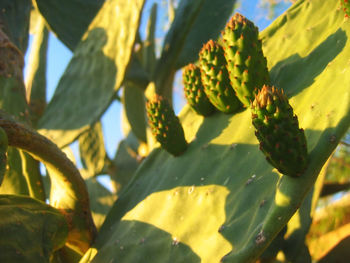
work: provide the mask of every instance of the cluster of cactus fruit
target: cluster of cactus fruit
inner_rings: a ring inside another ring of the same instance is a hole
[[[183,79],[185,95],[190,106],[200,115],[207,116],[214,112],[214,107],[218,110],[227,114],[234,113],[243,108],[251,108],[253,125],[256,129],[255,134],[260,143],[260,149],[266,157],[267,161],[283,174],[295,177],[300,176],[307,166],[307,152],[306,141],[303,129],[299,128],[298,120],[283,91],[275,87],[271,87],[266,58],[263,53],[261,41],[258,36],[258,28],[250,21],[240,14],[236,14],[230,19],[222,33],[222,39],[218,41],[209,40],[203,47],[199,54],[199,67],[191,63],[185,67],[183,73]],[[160,96],[156,96],[154,100],[147,103],[147,111],[150,125],[154,135],[164,149],[176,156],[184,152],[188,146],[184,137],[184,133],[180,123],[169,103]]]

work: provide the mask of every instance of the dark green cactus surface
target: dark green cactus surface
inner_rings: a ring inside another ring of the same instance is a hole
[[[102,5],[103,5],[104,1],[88,0],[87,1],[65,0],[58,2],[55,1],[35,0],[35,4],[42,14],[44,15],[48,25],[50,26],[50,29],[54,31],[56,36],[70,49],[73,50],[76,48],[84,33],[87,29],[89,25],[98,12]],[[73,14],[80,14],[78,15],[71,15]]]
[[[68,232],[68,227],[64,217],[58,210],[40,201],[26,196],[6,195],[0,195],[0,262],[13,263],[36,262],[50,262],[53,252],[64,246]]]
[[[236,96],[234,91],[231,87],[225,60],[223,48],[216,42],[210,39],[206,44],[204,44],[199,54],[201,73],[202,81],[204,88],[206,94],[211,102],[216,108],[225,113],[232,113],[236,111],[241,107],[241,103]]]
[[[7,136],[5,132],[1,127],[0,130],[0,187],[6,170],[7,158],[7,154],[6,156],[8,145],[8,140]]]
[[[204,91],[204,88],[201,81],[201,72],[199,67],[193,64],[189,64],[184,68],[183,75],[184,92],[188,103],[199,115],[207,116],[213,113],[215,109],[209,100],[207,96]]]
[[[254,95],[258,92],[256,90],[261,88],[264,84],[270,84],[269,76],[266,59],[263,53],[261,40],[259,40],[258,29],[252,22],[240,14],[236,13],[230,20],[223,31],[222,31],[223,45],[225,52],[225,57],[227,61],[227,67],[232,86],[235,91],[237,96],[246,108],[247,108],[254,99]]]
[[[153,134],[164,149],[175,156],[182,154],[187,148],[187,143],[184,136],[184,132],[181,124],[178,118],[175,114],[172,108],[166,99],[161,96],[156,95],[151,101],[148,101],[146,105],[149,122]]]
[[[305,170],[307,163],[307,149],[305,135],[303,129],[299,129],[299,125],[298,120],[283,91],[276,88],[265,85],[263,87],[256,96],[251,108],[252,108],[252,122],[256,130],[255,134],[260,142],[260,148],[265,155],[267,160],[282,173],[291,176],[299,176]]]
[[[178,59],[176,65],[177,68],[180,68],[184,66],[193,61],[196,61],[198,57],[198,53],[201,49],[202,45],[210,39],[216,39],[219,37],[221,30],[234,11],[236,0],[204,0],[199,12],[192,26],[184,44],[184,46]],[[185,11],[182,19],[187,18],[187,12]],[[193,4],[200,1],[188,1]],[[180,14],[177,9],[176,15]],[[184,31],[183,25],[180,30]],[[183,1],[184,4],[187,1]],[[179,35],[174,35],[177,37]]]
[[[350,15],[350,4],[349,0],[341,0],[342,7],[345,13],[346,13],[346,17],[349,17]]]

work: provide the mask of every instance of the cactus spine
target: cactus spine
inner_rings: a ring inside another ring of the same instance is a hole
[[[230,20],[222,32],[223,44],[227,66],[232,87],[235,91],[237,96],[246,108],[248,107],[253,100],[256,93],[265,84],[269,84],[270,81],[267,67],[267,61],[263,54],[261,41],[258,37],[258,28],[249,20],[240,14],[236,13]]]
[[[187,148],[187,143],[184,136],[184,132],[181,124],[178,118],[175,114],[174,111],[166,99],[161,96],[157,95],[151,100],[147,102],[146,106],[147,110],[147,114],[152,132],[156,139],[161,145],[164,149],[170,153],[175,156],[181,155]]]
[[[306,140],[303,129],[299,128],[298,120],[283,91],[276,88],[265,85],[263,87],[255,97],[255,99],[251,106],[252,112],[252,122],[257,131],[255,133],[260,143],[260,149],[265,155],[268,162],[269,162],[282,173],[291,176],[299,177],[305,169],[307,164],[307,153]]]
[[[199,54],[201,73],[202,82],[206,93],[210,101],[216,108],[225,113],[232,113],[236,111],[242,106],[236,95],[230,84],[228,73],[226,67],[226,63],[223,48],[217,43],[210,39],[202,48]]]
[[[193,64],[189,64],[184,68],[183,75],[184,90],[185,96],[190,106],[200,115],[207,116],[213,113],[215,109],[213,105],[210,102],[207,96],[204,91],[204,88],[201,81],[201,75],[200,68]]]

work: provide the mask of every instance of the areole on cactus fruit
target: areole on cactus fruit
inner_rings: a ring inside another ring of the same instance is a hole
[[[275,87],[264,85],[263,87],[255,97],[255,99],[251,106],[252,114],[252,122],[256,130],[255,134],[259,141],[261,150],[265,155],[268,162],[269,162],[283,174],[296,177],[301,175],[307,165],[307,148],[305,135],[303,129],[299,128],[298,120],[283,91]]]
[[[226,63],[223,49],[218,43],[210,39],[206,44],[204,44],[199,54],[200,65],[201,71],[201,77],[204,88],[204,90],[208,97],[210,101],[216,108],[225,113],[231,113],[235,112],[241,108],[241,104],[236,96],[234,91],[231,86],[228,74],[226,67]]]
[[[199,67],[193,64],[188,64],[183,71],[183,78],[184,90],[185,96],[190,106],[199,114],[205,116],[212,114],[215,110],[214,106],[210,102],[206,94],[205,94],[203,85],[201,79],[201,73]]]
[[[223,44],[227,66],[232,87],[235,91],[237,96],[246,108],[248,107],[253,100],[256,93],[265,84],[269,84],[270,80],[267,66],[267,62],[262,50],[262,44],[258,37],[258,28],[249,20],[240,14],[236,13],[230,20],[222,32]]]
[[[343,9],[346,14],[345,16],[348,17],[350,16],[350,1],[348,0],[341,0],[342,9]]]
[[[166,99],[161,96],[156,95],[153,99],[147,102],[146,107],[149,124],[153,134],[157,140],[165,150],[175,156],[181,155],[187,148],[187,143],[184,136],[184,132],[181,124],[178,118],[175,114],[174,111]]]

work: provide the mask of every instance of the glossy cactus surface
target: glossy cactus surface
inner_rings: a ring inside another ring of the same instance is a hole
[[[253,100],[257,90],[261,89],[264,84],[269,84],[270,80],[267,66],[267,62],[262,50],[262,44],[258,34],[259,34],[258,29],[252,22],[240,14],[236,13],[229,21],[223,31],[222,31],[223,45],[225,52],[225,57],[227,61],[227,67],[231,83],[238,97],[245,107],[248,107]]]
[[[260,142],[260,149],[265,155],[267,160],[282,173],[291,176],[300,176],[305,169],[307,164],[307,152],[306,139],[304,134],[304,130],[299,128],[298,117],[294,115],[293,110],[289,103],[287,98],[283,91],[275,87],[264,85],[263,87],[256,96],[252,106],[252,121],[256,130],[255,134]]]
[[[175,114],[174,111],[166,99],[161,96],[156,95],[152,100],[147,102],[146,106],[147,110],[147,114],[152,132],[155,137],[164,149],[175,156],[182,154],[187,148],[187,143],[184,136],[184,132],[181,124],[178,118]]]
[[[193,64],[189,64],[184,68],[183,73],[183,78],[184,90],[185,96],[189,105],[199,114],[205,116],[212,114],[215,110],[214,106],[210,102],[205,92],[204,93],[204,88],[201,81],[201,75],[200,68]]]
[[[203,83],[205,92],[211,102],[216,108],[225,113],[232,113],[236,111],[242,106],[230,84],[228,73],[226,67],[226,63],[223,49],[216,41],[210,40],[204,45],[199,54],[202,82]]]

